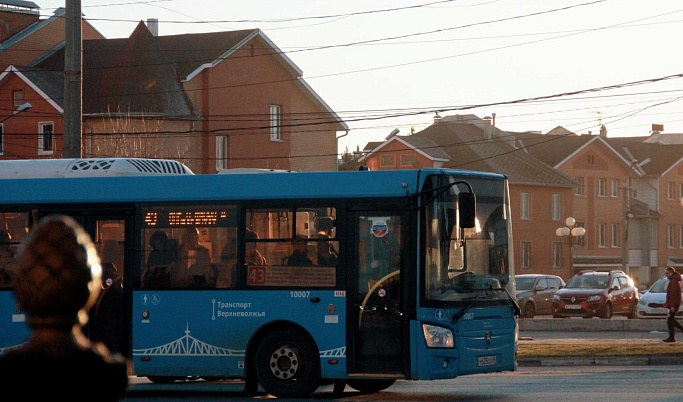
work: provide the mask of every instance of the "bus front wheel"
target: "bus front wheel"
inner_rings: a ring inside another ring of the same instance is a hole
[[[348,380],[347,383],[349,386],[363,393],[373,393],[378,392],[384,390],[388,388],[395,383],[395,380]]]
[[[256,349],[254,367],[257,380],[266,392],[278,397],[291,398],[298,398],[307,396],[317,389],[320,369],[319,364],[319,354],[310,337],[301,331],[290,328],[274,330],[263,338]]]

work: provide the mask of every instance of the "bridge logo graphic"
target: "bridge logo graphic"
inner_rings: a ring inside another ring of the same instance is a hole
[[[138,349],[133,349],[133,356],[169,356],[192,357],[245,357],[245,350],[230,349],[212,345],[202,341],[190,335],[189,323],[185,330],[185,335],[175,340],[165,344],[148,348]],[[328,350],[320,351],[320,356],[327,358],[332,357],[341,358],[345,358],[346,350],[346,346]]]

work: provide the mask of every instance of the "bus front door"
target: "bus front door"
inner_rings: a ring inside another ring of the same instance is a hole
[[[401,287],[402,247],[403,229],[401,215],[394,213],[379,213],[373,212],[355,212],[353,220],[355,236],[354,269],[355,273],[354,278],[353,294],[349,296],[349,302],[353,305],[350,324],[353,334],[350,368],[352,373],[363,374],[400,374],[404,372],[403,365],[402,325],[403,321]]]

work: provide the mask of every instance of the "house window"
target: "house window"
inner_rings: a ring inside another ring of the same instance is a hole
[[[1,122],[0,124],[0,155],[3,155],[4,153],[4,126]]]
[[[683,250],[683,226],[679,226],[679,248],[682,248]]]
[[[555,268],[561,268],[562,264],[562,247],[561,242],[553,242],[552,245],[552,267]]]
[[[674,225],[667,225],[667,245],[670,249],[674,248],[675,240],[675,229]]]
[[[667,182],[667,199],[669,200],[673,200],[674,198],[674,187],[675,183],[671,182]]]
[[[14,90],[12,91],[13,101],[13,106],[17,107],[23,105],[24,101],[23,100],[23,90]]]
[[[575,195],[578,196],[583,196],[584,194],[584,177],[575,177],[574,179],[577,185],[575,188]]]
[[[620,247],[620,226],[618,223],[614,223],[612,224],[611,225],[611,247],[616,248]]]
[[[604,248],[606,244],[606,224],[604,223],[598,223],[597,227],[598,229],[598,247]]]
[[[575,241],[574,245],[580,247],[584,247],[585,245],[585,234],[584,236],[580,236],[575,238],[574,241]],[[583,222],[576,222],[575,225],[575,227],[580,227],[585,228],[585,226]]]
[[[606,195],[606,179],[602,178],[599,178],[597,183],[598,187],[598,196],[601,197],[605,197]]]
[[[520,214],[521,219],[529,220],[530,218],[530,193],[523,192],[522,194],[521,192],[521,216]]]
[[[557,221],[561,220],[560,219],[561,211],[561,201],[560,194],[553,194],[552,197],[552,220]]]
[[[395,156],[393,155],[383,155],[381,156],[381,160],[380,162],[382,167],[391,167],[395,166]]]
[[[282,141],[281,130],[281,105],[270,105],[270,141]]]
[[[522,241],[521,244],[521,260],[520,262],[521,268],[530,268],[531,266],[530,262],[531,260],[531,242],[526,241]]]
[[[416,160],[415,155],[401,155],[401,166],[407,167],[410,166],[410,167],[415,166],[415,162]]]
[[[683,183],[679,183],[678,186],[678,200],[683,199]]]
[[[610,196],[614,198],[618,197],[619,189],[619,183],[618,179],[611,179],[610,184]]]
[[[228,169],[228,136],[216,136],[216,170]]]
[[[53,154],[54,150],[54,127],[52,122],[39,122],[38,151],[38,155],[46,155]]]
[[[590,166],[594,166],[595,161],[594,160],[594,155],[590,154],[588,155],[587,156],[587,165]]]

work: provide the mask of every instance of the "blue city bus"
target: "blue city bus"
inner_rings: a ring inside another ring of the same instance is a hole
[[[438,169],[299,173],[266,171],[196,175],[175,161],[119,159],[0,162],[0,222],[1,248],[14,252],[34,223],[51,214],[71,215],[87,230],[98,248],[104,273],[103,289],[84,329],[87,336],[129,359],[134,374],[156,382],[226,378],[244,379],[248,390],[260,385],[267,392],[280,397],[304,397],[325,384],[346,385],[364,392],[377,392],[400,380],[445,379],[470,374],[516,370],[519,310],[514,300],[514,272],[508,185],[505,175],[460,170]],[[23,311],[11,295],[12,263],[0,263],[7,281],[0,287],[0,352],[25,340],[29,333]]]

